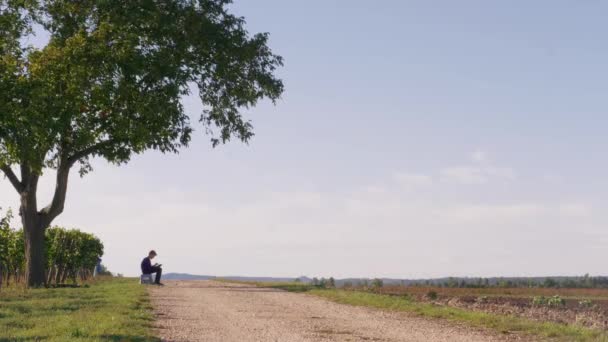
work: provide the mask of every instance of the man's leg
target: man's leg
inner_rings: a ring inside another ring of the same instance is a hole
[[[158,284],[159,284],[161,279],[162,273],[162,268],[160,267],[154,267],[153,270],[154,270],[156,274],[155,283]]]

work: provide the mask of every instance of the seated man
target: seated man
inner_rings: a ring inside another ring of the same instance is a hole
[[[156,264],[152,265],[151,260],[157,255],[155,251],[151,250],[149,253],[148,257],[144,258],[141,264],[142,275],[143,274],[149,274],[156,273],[155,284],[159,285],[163,285],[164,284],[160,283],[162,273],[162,269],[160,264]]]

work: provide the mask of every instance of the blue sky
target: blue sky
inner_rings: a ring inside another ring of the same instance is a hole
[[[66,211],[56,223],[89,231],[101,236],[106,245],[105,263],[115,272],[137,275],[139,259],[153,247],[169,271],[224,275],[313,276],[380,276],[401,277],[604,274],[608,239],[606,157],[608,66],[606,3],[599,1],[322,1],[236,0],[232,10],[246,18],[251,32],[270,31],[272,49],[286,59],[281,72],[287,91],[275,107],[265,102],[247,113],[256,128],[256,136],[248,146],[235,142],[212,149],[202,130],[190,148],[177,155],[165,156],[150,151],[121,169],[96,161],[96,172],[82,179],[72,179]],[[0,182],[0,207],[16,207],[17,199],[4,180]],[[201,107],[197,98],[184,98],[187,110],[195,116]],[[52,185],[48,177],[41,190],[49,196]]]

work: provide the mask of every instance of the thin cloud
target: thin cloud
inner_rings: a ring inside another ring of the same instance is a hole
[[[393,175],[393,178],[401,187],[409,189],[414,187],[427,186],[433,184],[433,179],[431,176],[422,174],[410,173],[398,172]]]

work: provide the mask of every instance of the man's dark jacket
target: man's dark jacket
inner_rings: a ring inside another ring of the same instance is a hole
[[[144,258],[141,264],[142,275],[143,274],[151,274],[155,272],[152,266],[151,261],[149,257],[145,257],[147,258]]]

